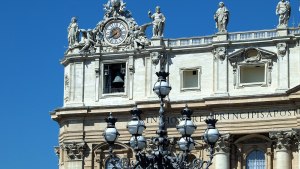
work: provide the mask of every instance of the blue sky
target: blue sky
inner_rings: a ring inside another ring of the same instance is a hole
[[[58,144],[58,124],[50,119],[49,112],[62,105],[63,99],[63,68],[58,61],[62,58],[67,45],[67,27],[72,16],[78,16],[79,27],[84,29],[93,28],[103,17],[102,5],[107,0],[2,0],[0,7],[1,34],[0,49],[1,64],[0,69],[1,84],[0,105],[1,121],[0,125],[1,133],[0,143],[1,147],[0,160],[2,169],[57,169],[57,159],[52,148]],[[146,14],[150,8],[154,12],[155,6],[159,4],[167,19],[165,33],[165,37],[170,38],[211,35],[216,32],[213,15],[217,8],[219,0],[124,0],[138,23],[142,24],[150,21]],[[275,11],[277,0],[226,0],[225,3],[231,14],[228,28],[229,32],[265,29],[272,29],[276,27],[278,21]],[[299,5],[299,0],[291,0],[292,8],[292,16],[290,20],[290,27],[293,21],[297,26],[300,20]]]

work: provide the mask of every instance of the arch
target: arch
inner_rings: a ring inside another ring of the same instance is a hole
[[[254,138],[258,138],[262,140],[264,140],[268,142],[272,142],[273,141],[269,138],[265,136],[258,134],[249,134],[251,135],[247,135],[240,138],[235,141],[234,144],[237,144],[244,141]]]

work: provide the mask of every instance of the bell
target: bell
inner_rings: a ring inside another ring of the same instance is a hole
[[[116,83],[124,83],[123,79],[121,78],[120,74],[117,74],[113,81],[114,85]]]

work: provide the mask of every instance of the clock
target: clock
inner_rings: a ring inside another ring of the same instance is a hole
[[[126,39],[128,35],[128,28],[127,24],[123,21],[119,19],[114,19],[116,20],[112,20],[106,23],[104,29],[103,28],[104,39],[106,43],[112,46],[117,46],[123,43]]]

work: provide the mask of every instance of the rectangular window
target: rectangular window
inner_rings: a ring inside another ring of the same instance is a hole
[[[181,69],[181,88],[182,90],[191,89],[200,89],[200,68],[195,68],[193,69]]]
[[[266,82],[266,74],[265,65],[261,64],[259,65],[246,65],[240,66],[240,84],[261,84]]]
[[[103,92],[104,94],[115,93],[121,93],[125,92],[125,82],[126,68],[126,64],[124,63],[116,63],[112,64],[104,64],[103,81]]]

